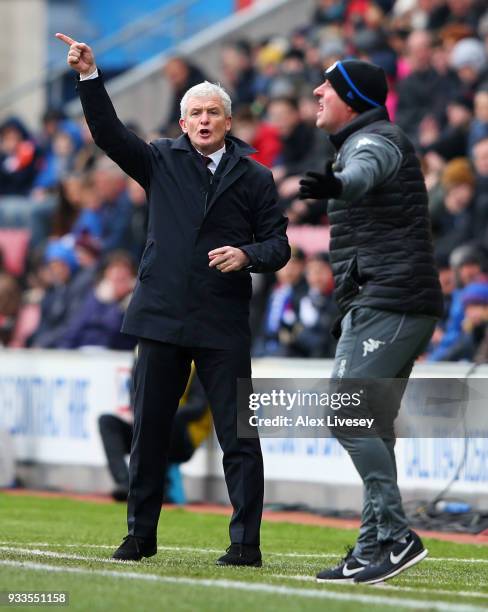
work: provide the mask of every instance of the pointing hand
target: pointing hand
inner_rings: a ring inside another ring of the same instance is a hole
[[[57,38],[69,46],[67,61],[68,65],[83,76],[88,76],[94,72],[97,68],[95,62],[94,55],[90,47],[84,43],[78,42],[66,35],[58,32],[55,37]]]

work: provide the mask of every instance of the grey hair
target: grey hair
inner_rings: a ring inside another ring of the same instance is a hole
[[[188,101],[190,97],[203,98],[216,97],[220,98],[224,108],[225,117],[230,117],[232,111],[231,107],[232,105],[230,96],[220,84],[212,83],[208,81],[205,81],[190,88],[183,96],[180,103],[180,110],[181,118],[185,117],[187,110]]]

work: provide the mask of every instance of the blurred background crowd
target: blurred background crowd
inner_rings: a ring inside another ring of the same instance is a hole
[[[414,142],[424,170],[429,196],[436,257],[445,299],[445,312],[424,359],[488,361],[488,14],[484,0],[318,0],[305,26],[253,43],[243,39],[226,44],[221,55],[220,74],[233,99],[233,134],[257,148],[256,159],[273,170],[283,212],[288,216],[292,259],[276,276],[255,275],[251,319],[254,356],[332,358],[335,346],[329,331],[338,313],[333,298],[333,282],[327,254],[328,226],[326,202],[298,200],[298,181],[306,170],[322,170],[333,152],[326,136],[315,127],[316,104],[312,90],[323,81],[323,71],[337,60],[353,57],[369,60],[385,68],[390,87],[387,106],[391,119],[400,125]],[[121,321],[137,277],[138,262],[144,249],[147,217],[145,191],[97,149],[83,119],[67,117],[60,108],[46,108],[36,131],[31,133],[16,116],[8,118],[0,124],[0,342],[3,346],[75,349],[91,345],[120,350],[133,348],[135,340],[119,332]],[[160,76],[170,83],[174,98],[151,133],[142,132],[136,108],[129,127],[146,140],[179,136],[179,101],[186,89],[207,78],[203,70],[183,57],[171,57]]]

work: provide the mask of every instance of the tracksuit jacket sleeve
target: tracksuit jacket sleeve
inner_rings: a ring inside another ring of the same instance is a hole
[[[77,86],[83,110],[88,126],[96,144],[123,170],[134,179],[145,189],[149,187],[151,172],[151,159],[153,154],[151,146],[128,129],[118,118],[112,103],[103,83],[103,79],[99,70],[99,77],[91,79],[78,80]]]
[[[351,201],[359,198],[377,186],[394,178],[402,163],[402,154],[396,145],[386,138],[377,134],[370,134],[362,133],[348,139],[341,152],[343,171],[334,174],[342,181],[343,189],[341,199]]]
[[[248,256],[250,260],[250,266],[248,270],[252,272],[273,272],[278,270],[286,264],[290,257],[290,249],[286,232],[288,221],[281,213],[278,204],[278,197],[276,189],[271,173],[267,176],[265,185],[259,185],[256,194],[255,207],[253,211],[253,219],[254,243],[240,247]]]

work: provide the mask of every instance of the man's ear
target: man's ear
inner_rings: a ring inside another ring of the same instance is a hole
[[[232,121],[232,116],[231,118],[230,116],[226,118],[226,130],[228,133],[231,129]]]
[[[179,122],[180,127],[185,134],[189,131],[188,130],[186,126],[186,122],[185,119],[181,118],[180,117]]]

